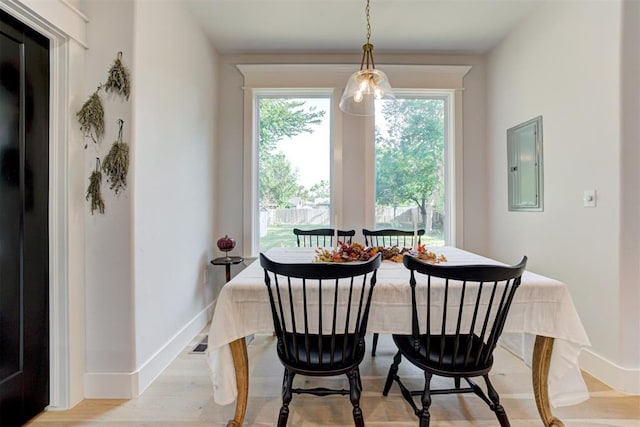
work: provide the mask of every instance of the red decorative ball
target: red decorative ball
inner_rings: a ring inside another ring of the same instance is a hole
[[[220,250],[223,251],[229,251],[233,249],[235,247],[236,243],[235,239],[231,238],[226,235],[225,236],[221,238],[217,241],[217,245]]]

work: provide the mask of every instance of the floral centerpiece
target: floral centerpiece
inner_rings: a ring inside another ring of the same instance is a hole
[[[402,262],[403,255],[408,254],[426,262],[434,263],[447,262],[445,255],[438,255],[426,249],[426,245],[418,245],[417,249],[396,246],[388,247],[377,246],[371,247],[366,247],[362,244],[356,243],[347,244],[339,241],[337,250],[332,250],[324,248],[317,248],[316,253],[315,262],[343,262],[366,261],[378,253],[382,253],[382,260],[387,260],[395,262]]]

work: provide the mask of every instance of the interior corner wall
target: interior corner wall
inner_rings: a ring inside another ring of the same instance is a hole
[[[622,99],[622,160],[621,182],[622,186],[621,215],[621,239],[621,300],[622,304],[621,317],[622,330],[621,361],[623,366],[640,367],[640,211],[640,119],[640,48],[640,2],[626,0],[623,4],[622,19],[622,79],[620,91]],[[635,378],[640,384],[640,374]]]
[[[524,254],[529,255],[528,269],[560,280],[567,284],[592,345],[583,351],[581,361],[583,368],[620,391],[628,387],[621,378],[630,373],[637,377],[640,365],[624,366],[621,332],[637,325],[620,324],[629,320],[620,316],[624,295],[619,268],[621,256],[621,218],[629,212],[621,193],[622,148],[621,139],[621,1],[595,2],[545,2],[487,56],[487,164],[489,192],[489,231],[490,257],[512,262]],[[539,115],[543,117],[544,212],[508,212],[507,204],[506,129]],[[597,207],[583,207],[583,190],[597,191]]]
[[[134,303],[135,307],[135,368],[138,375],[138,392],[142,391],[185,347],[208,323],[212,310],[214,294],[208,267],[213,255],[214,190],[216,181],[225,177],[216,171],[214,158],[217,126],[217,54],[186,9],[178,2],[168,1],[136,1],[134,11],[134,54],[132,70],[135,77],[133,90],[134,118],[132,170],[135,195],[133,214]]]
[[[486,225],[488,221],[488,182],[485,159],[487,155],[487,151],[485,138],[486,132],[485,110],[486,100],[486,67],[483,59],[474,62],[470,71],[464,78],[464,89],[462,94],[463,104],[463,160],[463,237],[463,249],[480,254],[486,254],[488,249],[488,231]]]

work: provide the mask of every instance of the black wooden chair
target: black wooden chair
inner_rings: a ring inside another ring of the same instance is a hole
[[[294,228],[293,232],[296,237],[298,247],[330,247],[334,246],[335,229],[329,228],[324,228],[305,230]],[[355,234],[355,230],[338,230],[338,239],[344,243],[348,244],[352,244],[352,239]]]
[[[268,291],[277,343],[277,355],[285,368],[282,389],[283,404],[279,412],[278,427],[286,426],[293,393],[305,393],[323,396],[334,394],[349,395],[353,408],[353,417],[356,426],[365,426],[359,401],[362,388],[359,370],[359,366],[365,354],[365,336],[372,294],[376,281],[376,273],[381,261],[381,255],[377,256],[364,263],[334,263],[283,264],[271,260],[261,253],[260,262],[264,270],[266,284]],[[307,388],[293,388],[292,384],[295,374],[325,377],[346,374],[351,389]]]
[[[395,246],[402,247],[413,247],[416,242],[414,242],[414,232],[410,231],[394,229],[387,229],[375,230],[361,229],[365,239],[365,246],[376,246],[391,247]],[[418,240],[417,244],[421,244],[421,238],[425,233],[425,229],[418,229],[417,232]]]
[[[416,234],[418,241],[414,243],[414,232],[410,231],[394,229],[368,230],[363,228],[362,230],[365,240],[365,247],[376,246],[391,247],[396,246],[401,248],[406,247],[413,248],[415,243],[420,244],[421,242],[421,238],[425,233],[425,229],[418,229]],[[372,357],[375,357],[379,336],[378,332],[373,334],[372,351]]]
[[[503,329],[508,312],[527,262],[526,256],[515,266],[486,265],[464,265],[452,266],[426,263],[406,254],[403,259],[405,267],[409,269],[412,307],[411,335],[394,334],[393,339],[398,349],[389,371],[383,392],[386,397],[394,380],[399,386],[402,394],[420,419],[419,426],[429,426],[431,394],[475,392],[494,411],[502,427],[510,425],[505,411],[499,401],[499,396],[488,377],[493,363],[493,352]],[[424,372],[425,380],[424,390],[412,391],[407,389],[398,375],[398,368],[403,356]],[[454,388],[430,390],[430,382],[433,375],[454,378]],[[469,378],[482,376],[486,384],[487,394]],[[421,396],[422,408],[418,408],[412,396]],[[426,302],[427,308],[419,311],[417,300]],[[469,387],[460,388],[461,379],[465,380]]]

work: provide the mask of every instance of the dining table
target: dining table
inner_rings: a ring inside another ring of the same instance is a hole
[[[551,408],[577,404],[588,399],[589,394],[578,364],[578,357],[582,348],[591,346],[566,284],[526,270],[523,274],[504,327],[503,334],[529,334],[535,337],[531,362],[533,394],[541,420],[545,426],[563,426],[562,421],[553,415]],[[238,427],[243,426],[249,389],[249,363],[245,337],[273,331],[273,321],[262,267],[256,259],[224,286],[218,296],[209,331],[207,357],[213,388],[214,401],[222,406],[236,402],[234,418],[226,425]],[[384,260],[378,270],[369,316],[368,331],[383,334],[411,333],[411,302],[409,286],[409,272],[400,261]],[[493,264],[505,264],[495,260],[451,246],[428,248],[438,256],[444,256],[446,265]],[[265,255],[278,262],[299,263],[314,262],[320,248],[270,248]],[[518,254],[513,261],[518,261],[523,254]]]

